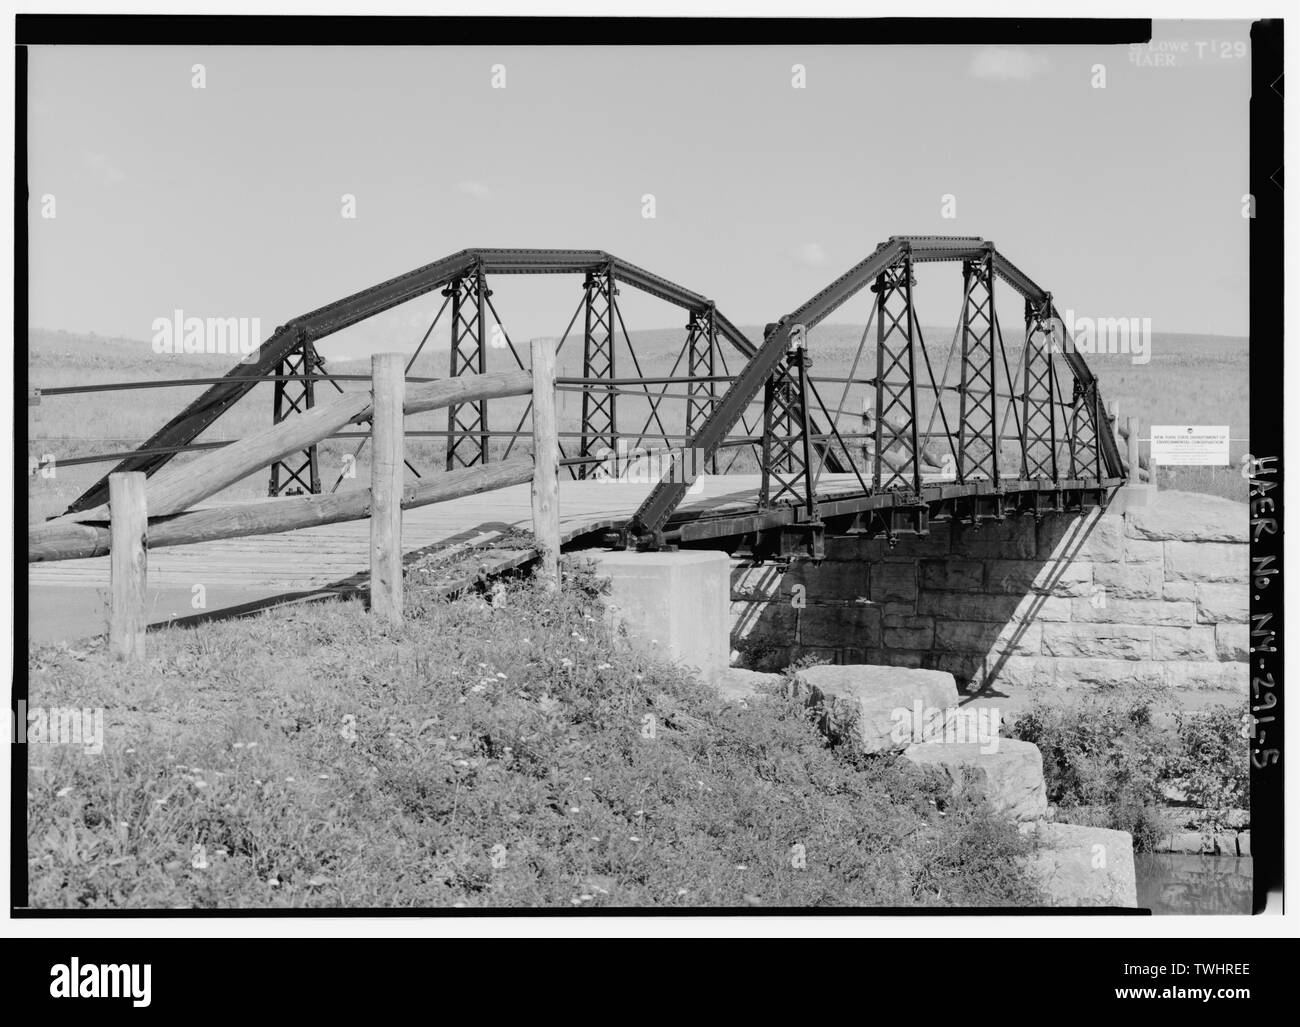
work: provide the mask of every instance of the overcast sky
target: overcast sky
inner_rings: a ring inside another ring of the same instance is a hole
[[[1247,317],[1248,57],[1224,56],[1223,43],[1248,39],[1244,22],[1161,25],[1156,38],[1192,41],[1170,68],[1121,47],[353,48],[33,48],[30,59],[31,321],[38,326],[148,339],[153,319],[180,307],[190,316],[258,316],[265,328],[453,251],[472,246],[578,247],[605,249],[711,297],[738,324],[763,324],[791,310],[891,234],[983,235],[1079,316],[1150,316],[1153,330],[1246,335]],[[498,305],[513,337],[560,333],[578,298],[578,282],[556,279],[500,285]],[[948,288],[926,293],[916,298],[926,324],[952,324],[961,295]],[[680,312],[654,304],[638,311],[632,329],[679,326]],[[439,296],[384,322],[384,332],[427,319]],[[793,64],[806,67],[806,89],[791,88]],[[341,217],[344,193],[356,196],[356,219]],[[956,219],[941,217],[944,194],[955,196]],[[506,88],[492,88],[493,64],[506,68]],[[55,219],[40,216],[45,194],[56,197]],[[206,88],[192,88],[194,64],[204,64]],[[1106,88],[1093,88],[1094,64],[1105,64]],[[655,218],[643,218],[643,194],[655,195]],[[844,309],[835,320],[864,320],[859,307]]]

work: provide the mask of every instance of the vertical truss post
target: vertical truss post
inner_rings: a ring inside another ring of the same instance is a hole
[[[771,504],[771,474],[773,450],[773,431],[777,407],[776,402],[776,376],[769,376],[764,385],[764,398],[761,455],[761,480],[758,506],[760,510],[769,508]]]
[[[481,268],[477,269],[452,281],[443,293],[451,298],[451,322],[450,375],[455,378],[467,373],[480,374],[486,372],[485,310],[488,294],[485,276]],[[490,457],[489,448],[487,400],[472,403],[453,405],[448,408],[447,470],[487,463]]]
[[[818,520],[813,481],[810,471],[812,464],[811,432],[809,412],[807,371],[811,361],[806,346],[802,345],[792,351],[789,358],[792,367],[797,369],[797,384],[800,420],[799,431],[802,442],[802,472],[804,491],[805,510],[808,520],[812,522]],[[804,340],[802,331],[799,336],[801,344]]]
[[[616,369],[613,298],[616,293],[612,267],[599,272],[587,272],[584,285],[584,378],[616,378]],[[617,421],[616,392],[613,386],[603,388],[587,383],[582,393],[581,457],[599,456],[602,450],[617,452]],[[582,462],[579,466],[578,476],[583,479],[594,473],[594,464]]]
[[[697,429],[713,411],[716,394],[717,345],[714,318],[714,309],[711,305],[700,310],[692,311],[687,326],[688,389],[685,434],[688,441],[693,437]],[[709,460],[709,473],[717,474],[717,455],[716,450]]]
[[[910,488],[919,496],[921,483],[916,416],[915,366],[913,341],[915,332],[912,298],[912,260],[909,253],[880,274],[872,288],[877,295],[877,351],[875,461],[872,484],[878,490]],[[904,459],[885,459],[886,451],[903,452]],[[907,473],[910,462],[911,481]]]
[[[964,484],[974,475],[982,473],[991,480],[996,489],[1000,483],[1000,443],[997,416],[997,382],[994,340],[995,309],[994,298],[994,252],[990,246],[986,258],[963,261],[963,293],[961,367],[959,397],[957,482]]]
[[[300,329],[299,342],[277,363],[276,376],[287,376],[289,380],[278,380],[274,383],[273,422],[277,425],[293,413],[304,412],[313,407],[315,398],[314,373],[322,362],[309,338]],[[279,460],[271,465],[268,495],[274,497],[282,494],[321,493],[317,444],[313,444],[298,453]]]
[[[1025,308],[1025,341],[1022,410],[1022,478],[1050,478],[1054,483],[1059,481],[1056,447],[1056,406],[1053,382],[1052,332],[1049,323],[1052,313],[1051,294],[1040,307],[1027,298]]]
[[[1078,477],[1082,475],[1086,466],[1091,462],[1099,476],[1102,465],[1101,442],[1097,427],[1096,410],[1099,403],[1095,380],[1086,385],[1075,377],[1073,388],[1071,409],[1069,417],[1070,477]]]
[[[811,439],[808,415],[806,370],[810,363],[806,352],[802,326],[796,326],[790,332],[791,348],[765,383],[760,508],[767,508],[789,497],[804,504],[811,518],[815,518],[816,512],[810,468]]]

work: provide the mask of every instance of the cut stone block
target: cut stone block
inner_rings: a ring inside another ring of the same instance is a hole
[[[1157,661],[1210,661],[1218,659],[1215,642],[1215,628],[1207,625],[1199,625],[1192,627],[1172,627],[1158,626],[1153,628],[1153,659]]]
[[[934,590],[964,592],[978,592],[983,588],[984,566],[983,562],[959,560],[934,560],[921,563],[922,587]]]
[[[1093,582],[1101,588],[1108,599],[1163,599],[1163,570],[1159,563],[1123,563],[1119,564],[1095,564]]]
[[[1250,648],[1249,625],[1242,623],[1220,623],[1214,626],[1216,647],[1218,658],[1222,661],[1244,661],[1249,659]]]
[[[981,735],[985,726],[993,726],[994,734],[991,739],[972,742],[931,741],[914,744],[904,751],[904,757],[917,765],[939,767],[952,780],[955,793],[964,779],[970,781],[974,788],[987,799],[994,810],[1018,821],[1036,821],[1045,817],[1048,809],[1043,774],[1041,753],[1035,745],[1021,740],[998,738],[993,723],[1000,718],[986,716],[987,724],[978,724]],[[981,708],[970,712],[987,715],[989,710]]]
[[[610,579],[611,589],[606,601],[607,615],[613,623],[624,628],[633,643],[694,670],[704,681],[713,681],[728,668],[729,632],[730,561],[726,553],[706,551],[652,552],[613,551],[600,553],[591,558],[597,575]]]
[[[1131,834],[1122,831],[1058,823],[1039,822],[1020,826],[1022,831],[1033,835],[1041,847],[1029,860],[1028,869],[1049,897],[1049,904],[1055,907],[1137,907],[1136,877]]]
[[[1028,592],[1039,592],[1059,596],[1082,596],[1090,594],[1093,577],[1093,564],[1086,562],[1046,562],[1031,560],[990,560],[987,564],[988,591],[995,594],[1023,595]]]
[[[1042,638],[1042,651],[1045,656],[1138,660],[1149,660],[1151,655],[1152,628],[1147,626],[1108,624],[1044,624]]]
[[[953,676],[939,671],[863,665],[806,667],[796,673],[796,684],[810,706],[820,709],[822,730],[835,742],[855,739],[867,753],[901,751],[913,742],[911,728],[914,712],[919,704],[923,714],[929,710],[950,710],[958,705],[959,696]]]
[[[1115,597],[1103,593],[1086,599],[1073,599],[1072,620],[1083,623],[1104,623],[1142,625],[1190,625],[1194,623],[1195,607],[1192,602],[1173,602],[1162,599],[1127,599]]]
[[[1048,518],[1041,523],[1038,534],[1037,555],[1040,559],[1065,562],[1117,562],[1122,558],[1124,533],[1120,516],[1094,511],[1084,515],[1071,518]]]
[[[1248,581],[1249,569],[1249,549],[1246,545],[1234,543],[1182,541],[1168,540],[1163,543],[1165,548],[1165,575],[1167,580],[1234,583],[1244,585]]]
[[[767,690],[780,686],[784,680],[781,674],[760,672],[739,668],[728,668],[714,679],[713,686],[724,699],[746,705]]]
[[[1212,496],[1167,490],[1157,492],[1153,502],[1128,512],[1125,519],[1126,535],[1138,539],[1244,543],[1248,541],[1249,511],[1247,504]]]
[[[1198,621],[1202,623],[1237,622],[1246,623],[1248,619],[1250,590],[1245,581],[1237,584],[1205,583],[1196,583],[1194,587]]]

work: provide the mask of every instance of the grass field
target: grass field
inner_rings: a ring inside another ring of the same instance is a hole
[[[1042,904],[1043,898],[1023,867],[1031,843],[981,801],[903,761],[871,759],[827,745],[802,706],[775,693],[748,710],[725,704],[686,672],[635,653],[608,631],[593,581],[579,572],[557,597],[524,584],[451,602],[410,599],[407,621],[396,635],[379,631],[358,602],[338,603],[151,635],[148,662],[134,668],[110,661],[99,642],[82,651],[40,646],[30,653],[31,706],[103,707],[106,745],[98,756],[69,745],[28,745],[27,781],[29,897],[36,908],[86,909],[525,906],[538,908],[808,906],[990,906]]]

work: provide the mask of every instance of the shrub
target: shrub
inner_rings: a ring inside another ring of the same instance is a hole
[[[1015,720],[1012,735],[1037,745],[1042,753],[1048,800],[1062,808],[1072,822],[1130,831],[1137,849],[1149,849],[1174,829],[1169,793],[1182,793],[1197,810],[1199,825],[1209,830],[1221,822],[1229,809],[1244,805],[1248,779],[1246,747],[1240,736],[1240,712],[1224,706],[1208,713],[1176,714],[1170,727],[1158,724],[1152,696],[1144,694],[1128,698],[1091,698],[1067,705],[1050,704],[1040,697]]]

